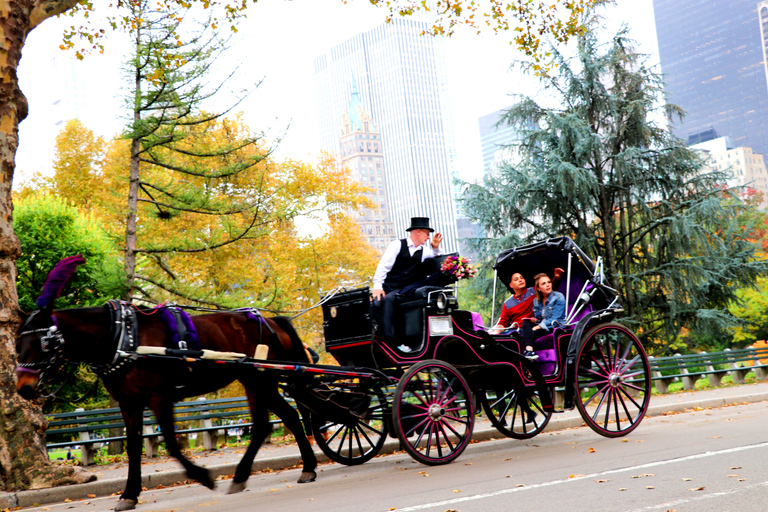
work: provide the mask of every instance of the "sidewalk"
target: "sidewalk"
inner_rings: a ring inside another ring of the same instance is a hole
[[[97,481],[83,484],[11,493],[0,493],[0,509],[36,506],[111,494],[123,492],[129,464],[124,462],[102,466],[91,466],[85,469],[99,477]],[[709,390],[668,394],[652,397],[647,416],[656,416],[671,412],[681,412],[687,409],[720,407],[725,405],[768,401],[768,382],[729,387],[722,387]],[[142,485],[147,488],[170,485],[188,480],[177,460],[167,457],[142,460]],[[295,444],[283,445],[263,445],[253,465],[253,471],[286,469],[301,464],[298,448]],[[191,460],[210,469],[214,477],[234,474],[236,466],[245,450],[244,446],[191,455]],[[547,427],[546,431],[560,430],[585,425],[575,409],[561,414],[555,414]],[[482,415],[476,418],[473,440],[485,440],[503,438]],[[392,453],[400,449],[397,439],[389,439],[382,450],[382,454]],[[315,446],[318,462],[328,461],[327,457]]]

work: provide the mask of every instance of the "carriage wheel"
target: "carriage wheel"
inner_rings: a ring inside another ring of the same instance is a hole
[[[525,390],[530,396],[520,401],[515,390],[486,390],[480,399],[482,407],[486,415],[497,430],[508,437],[516,439],[529,439],[543,431],[552,417],[552,411],[545,411],[541,402],[538,390],[530,388]]]
[[[314,413],[311,414],[312,429],[315,440],[325,455],[335,462],[351,466],[365,463],[380,452],[388,436],[389,428],[386,420],[389,410],[384,387],[379,383],[364,386],[357,382],[336,382],[326,385],[335,392],[340,393],[340,401],[345,403],[359,420],[347,423],[343,423],[327,420]]]
[[[616,323],[610,323],[596,326],[585,334],[583,344],[579,352],[578,366],[576,404],[582,417],[590,428],[605,437],[620,437],[634,430],[640,423],[648,408],[651,394],[651,374],[647,356],[640,342],[628,328]]]
[[[461,373],[448,363],[436,360],[425,360],[414,365],[403,375],[396,388],[393,403],[393,421],[397,435],[406,451],[417,461],[429,465],[437,465],[449,463],[462,453],[471,440],[474,421],[474,410],[472,396],[468,385]]]

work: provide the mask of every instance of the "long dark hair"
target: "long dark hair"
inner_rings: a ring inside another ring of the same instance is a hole
[[[534,283],[534,289],[538,300],[543,306],[544,300],[543,295],[538,287],[538,282],[540,278],[546,277],[551,279],[547,273],[540,273],[535,275],[533,279]]]

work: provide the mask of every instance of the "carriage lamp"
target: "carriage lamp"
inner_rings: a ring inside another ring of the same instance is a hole
[[[446,308],[448,304],[448,299],[445,293],[442,292],[438,295],[436,303],[438,309],[441,314],[444,313]]]

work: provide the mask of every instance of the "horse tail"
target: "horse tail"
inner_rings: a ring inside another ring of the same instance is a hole
[[[288,335],[291,341],[291,352],[297,361],[305,361],[311,363],[317,363],[319,356],[307,345],[303,343],[295,329],[289,317],[283,316],[276,316],[269,318],[272,320]]]

